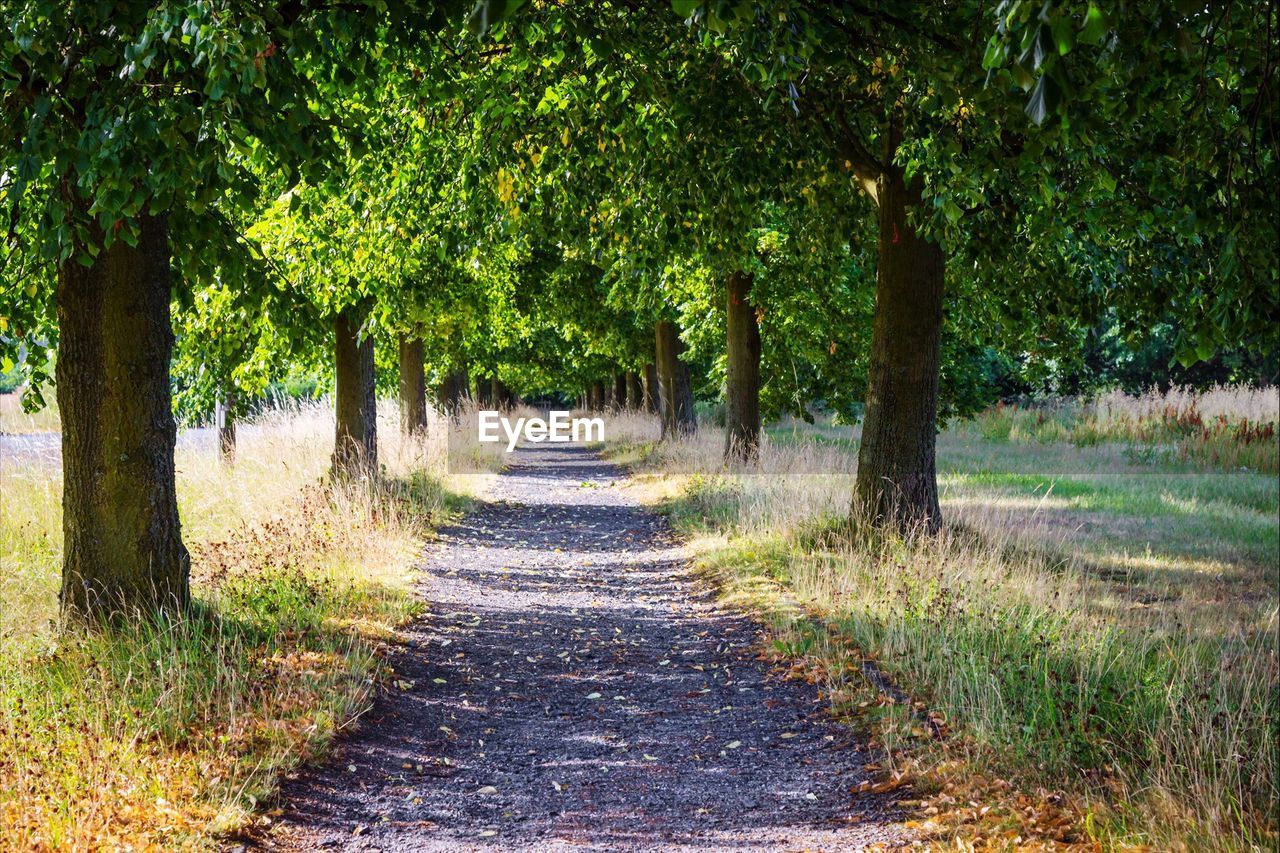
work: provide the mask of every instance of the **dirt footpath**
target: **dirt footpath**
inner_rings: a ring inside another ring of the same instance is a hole
[[[851,850],[903,837],[885,801],[849,792],[864,778],[861,767],[870,760],[848,732],[828,721],[815,687],[785,680],[757,657],[759,627],[749,619],[720,609],[687,569],[687,554],[662,520],[617,486],[623,473],[581,447],[544,447],[520,449],[485,504],[455,527],[446,528],[427,556],[422,593],[430,612],[407,630],[409,643],[392,659],[400,684],[380,698],[328,764],[286,782],[281,793],[285,814],[260,844],[269,849],[424,850],[699,849]]]

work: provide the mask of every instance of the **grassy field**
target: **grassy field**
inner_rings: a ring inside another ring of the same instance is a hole
[[[185,540],[191,549],[196,606],[181,619],[155,619],[105,633],[56,633],[56,595],[60,562],[60,478],[52,462],[14,455],[0,461],[0,827],[6,849],[161,849],[213,845],[213,835],[239,828],[284,771],[315,754],[365,706],[381,669],[378,647],[394,640],[394,627],[416,611],[412,571],[425,537],[465,499],[455,495],[476,486],[476,478],[455,472],[483,472],[497,461],[466,450],[466,442],[445,440],[446,427],[436,422],[429,442],[401,441],[393,408],[380,417],[381,451],[387,477],[382,488],[330,488],[324,481],[333,429],[331,410],[314,407],[269,415],[243,430],[235,466],[220,465],[211,449],[180,448],[176,464]]]
[[[1248,468],[1233,463],[1243,456],[1181,451],[1182,432],[1142,432],[1149,401],[1133,400],[1128,415],[1102,419],[1094,402],[1055,406],[1048,415],[1005,407],[944,431],[938,443],[946,529],[938,537],[891,537],[850,528],[847,521],[857,445],[856,429],[798,423],[770,428],[758,472],[726,471],[721,464],[722,437],[708,428],[690,442],[656,445],[648,422],[620,418],[608,432],[614,456],[635,466],[637,486],[653,495],[699,546],[702,567],[716,578],[725,596],[761,610],[774,626],[775,651],[800,676],[824,681],[837,711],[868,730],[885,751],[883,790],[899,789],[923,828],[945,843],[1149,845],[1156,848],[1275,849],[1280,672],[1277,651],[1280,514],[1274,443],[1247,442]],[[1231,430],[1247,417],[1253,431],[1275,421],[1275,389],[1260,395],[1234,391],[1241,416],[1226,411]],[[1054,434],[1026,427],[1056,419],[1064,428]],[[1092,433],[1086,441],[1072,434],[1085,421]],[[1111,396],[1112,413],[1123,412],[1124,401]],[[1219,389],[1217,404],[1234,396]]]
[[[19,434],[35,432],[54,431],[59,430],[59,421],[56,403],[51,400],[49,405],[34,414],[28,414],[23,411],[20,395],[16,393],[0,394],[0,434]]]

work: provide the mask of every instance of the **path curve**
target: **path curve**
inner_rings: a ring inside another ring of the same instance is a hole
[[[521,447],[482,505],[455,526],[445,528],[427,556],[422,593],[430,612],[406,631],[408,643],[392,659],[399,679],[414,686],[384,694],[329,763],[285,782],[281,794],[285,813],[259,844],[269,849],[426,850],[696,849],[701,850],[853,850],[902,837],[887,801],[851,793],[870,758],[843,728],[828,721],[815,687],[786,680],[758,657],[760,627],[749,618],[717,608],[709,591],[687,568],[688,555],[663,518],[642,507],[622,485],[623,473],[580,446]]]

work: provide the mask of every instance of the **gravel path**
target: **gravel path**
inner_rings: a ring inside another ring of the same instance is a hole
[[[409,641],[392,662],[405,687],[383,694],[330,764],[286,781],[281,794],[285,812],[259,844],[269,849],[424,850],[699,849],[850,850],[902,838],[887,802],[851,792],[869,758],[843,729],[827,721],[815,687],[783,680],[757,657],[760,628],[748,618],[720,609],[686,567],[687,555],[662,518],[637,505],[619,470],[580,447],[521,448],[480,509],[443,533],[429,554],[421,592],[430,612],[407,631]]]

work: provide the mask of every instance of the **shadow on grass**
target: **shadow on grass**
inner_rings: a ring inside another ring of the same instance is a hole
[[[772,625],[779,655],[813,663],[846,694],[861,699],[880,692],[895,701],[870,703],[858,713],[884,733],[897,727],[899,741],[911,742],[921,715],[911,698],[945,714],[993,771],[1025,783],[1066,790],[1106,804],[1120,832],[1169,832],[1168,838],[1274,838],[1272,805],[1278,788],[1273,746],[1280,736],[1275,680],[1274,620],[1266,636],[1223,627],[1215,636],[1196,637],[1184,631],[1157,633],[1094,602],[1060,600],[1054,581],[1041,588],[1038,577],[1064,576],[1079,563],[1070,555],[1003,538],[965,524],[951,523],[939,537],[903,538],[844,518],[813,519],[783,536],[734,536],[741,485],[718,477],[693,477],[685,492],[659,505],[684,532],[730,534],[730,542],[703,555],[701,562],[726,598],[760,611]],[[1086,566],[1082,573],[1143,600],[1140,578]]]
[[[9,767],[0,797],[0,832],[18,847],[96,847],[126,826],[129,840],[161,846],[179,845],[238,827],[273,788],[281,773],[320,754],[334,733],[365,708],[380,665],[375,645],[420,608],[405,570],[415,557],[410,547],[439,524],[462,513],[471,503],[423,474],[386,481],[369,494],[312,487],[268,522],[234,530],[223,541],[194,546],[202,568],[191,605],[180,613],[153,612],[91,628],[67,626],[48,653],[9,657],[0,673],[0,768]]]

